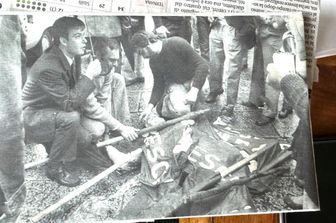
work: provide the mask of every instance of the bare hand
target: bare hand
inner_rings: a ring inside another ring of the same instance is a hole
[[[118,129],[120,133],[123,137],[124,138],[129,141],[132,141],[136,139],[137,137],[138,139],[138,135],[137,133],[139,130],[135,128],[130,126],[123,125]]]
[[[168,29],[164,26],[161,26],[156,29],[156,33],[160,36],[165,37],[163,38],[167,38],[168,34],[170,33]]]
[[[96,60],[91,61],[88,66],[86,70],[85,76],[86,76],[92,80],[93,79],[101,74],[102,70],[100,61],[98,59],[94,59]]]

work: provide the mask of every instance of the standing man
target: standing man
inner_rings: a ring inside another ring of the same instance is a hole
[[[21,91],[21,74],[25,65],[22,60],[20,62],[20,55],[22,56],[20,45],[20,28],[18,16],[1,15],[0,18],[0,29],[2,34],[0,38],[0,68],[1,72],[0,79],[0,121],[1,125],[0,132],[0,223],[11,223],[18,222],[21,207],[23,206],[26,195],[26,190],[24,176],[24,166],[23,162],[24,152],[24,137],[22,125],[22,112]]]
[[[282,38],[284,33],[288,31],[286,26],[286,22],[283,17],[279,16],[266,16],[264,17],[260,17],[259,22],[259,35],[261,43],[262,52],[263,58],[263,72],[259,72],[255,73],[254,78],[259,79],[263,78],[265,81],[265,85],[256,85],[262,89],[257,89],[254,91],[265,92],[266,107],[260,117],[256,122],[256,125],[261,126],[271,123],[274,121],[278,113],[278,106],[280,91],[273,86],[267,83],[266,79],[268,74],[267,71],[267,66],[273,62],[273,55],[281,49],[282,45]],[[254,106],[250,102],[247,106]],[[256,77],[259,75],[264,75],[262,76]]]
[[[84,23],[79,19],[71,17],[60,17],[53,25],[54,43],[36,62],[33,66],[23,90],[23,107],[24,125],[26,132],[26,140],[31,140],[37,143],[41,143],[45,145],[49,151],[49,160],[46,171],[47,177],[65,186],[77,186],[80,182],[80,178],[68,169],[68,164],[77,159],[79,154],[87,159],[94,158],[96,164],[103,168],[111,165],[111,161],[105,157],[102,153],[93,143],[99,136],[82,126],[83,117],[91,118],[95,117],[96,120],[100,120],[104,124],[94,125],[98,129],[102,126],[107,125],[110,129],[119,131],[122,136],[129,140],[135,139],[137,135],[134,129],[123,125],[106,111],[100,108],[94,109],[92,105],[97,106],[94,102],[94,98],[90,96],[94,91],[96,87],[93,80],[101,74],[102,70],[99,60],[95,60],[89,63],[85,72],[81,76],[81,63],[80,56],[84,53],[86,44]]]
[[[141,55],[132,47],[131,43],[131,39],[133,35],[137,32],[146,30],[145,29],[145,17],[143,16],[119,16],[121,27],[122,32],[121,41],[122,46],[124,50],[125,54],[132,69],[135,74],[135,77],[128,79],[126,79],[126,85],[128,86],[134,84],[138,82],[144,82],[144,61]]]
[[[199,92],[201,89],[209,72],[207,62],[199,55],[195,52],[187,41],[180,37],[173,37],[163,40],[159,40],[157,36],[153,34],[145,32],[139,32],[134,35],[132,39],[133,45],[140,50],[140,53],[146,58],[150,58],[150,65],[154,79],[154,83],[151,96],[149,103],[139,118],[146,120],[148,118],[154,107],[156,107],[158,114],[163,117],[169,119],[183,115],[191,111],[191,105],[195,103],[198,97]]]
[[[226,106],[223,114],[233,119],[234,115],[234,108],[236,104],[238,95],[240,76],[243,66],[243,59],[247,54],[247,50],[253,47],[255,42],[255,26],[253,17],[249,16],[230,16],[223,18],[216,18],[213,23],[210,35],[210,77],[209,75],[210,92],[206,99],[206,102],[211,103],[216,101],[217,96],[224,92],[222,85],[223,85],[223,81],[224,61],[228,67],[225,69],[227,78],[226,87],[227,95]]]
[[[202,16],[196,16],[197,20],[196,22],[200,48],[201,56],[208,61],[209,61],[209,42],[210,26],[210,22],[208,17]]]

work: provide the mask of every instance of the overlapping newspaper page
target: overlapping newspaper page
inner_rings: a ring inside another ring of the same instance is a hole
[[[232,0],[146,0],[60,0],[56,1],[48,0],[11,0],[11,4],[5,2],[3,7],[12,10],[44,11],[49,12],[72,12],[76,11],[87,12],[104,12],[125,13],[129,12],[136,13],[158,13],[162,12],[167,13],[191,13],[191,14],[208,12],[207,13],[217,12],[226,13],[240,13],[277,12],[288,12],[299,11],[303,13],[305,20],[305,37],[307,57],[308,79],[309,86],[311,86],[313,81],[317,79],[317,72],[315,72],[315,55],[318,26],[320,0]]]

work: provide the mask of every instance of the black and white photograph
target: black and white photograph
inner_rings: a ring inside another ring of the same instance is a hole
[[[0,222],[108,222],[124,220],[138,222],[152,219],[309,211],[319,211],[310,120],[303,18],[301,13],[253,14],[229,15],[223,14],[174,16],[170,15],[111,15],[14,13],[0,16],[0,186]]]

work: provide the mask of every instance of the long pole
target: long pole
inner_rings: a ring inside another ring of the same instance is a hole
[[[60,200],[54,204],[50,206],[38,214],[34,216],[30,219],[32,222],[37,222],[49,214],[68,202],[74,198],[81,194],[92,186],[99,182],[99,181],[103,179],[116,170],[126,163],[138,156],[142,153],[142,149],[138,147],[138,149],[130,153],[130,156],[123,162],[116,164],[113,165],[99,174],[94,177],[85,183],[79,186],[78,188],[71,192]]]
[[[205,114],[211,110],[209,109],[205,109],[203,110],[195,111],[174,119],[166,121],[157,125],[146,128],[143,129],[138,132],[138,135],[141,136],[141,135],[155,131],[158,131],[163,129],[167,127],[175,124],[184,120],[193,119],[194,119],[200,116],[201,115]],[[124,139],[122,136],[120,136],[101,142],[97,143],[97,147],[102,147],[108,145],[112,145],[117,143],[123,140]]]

